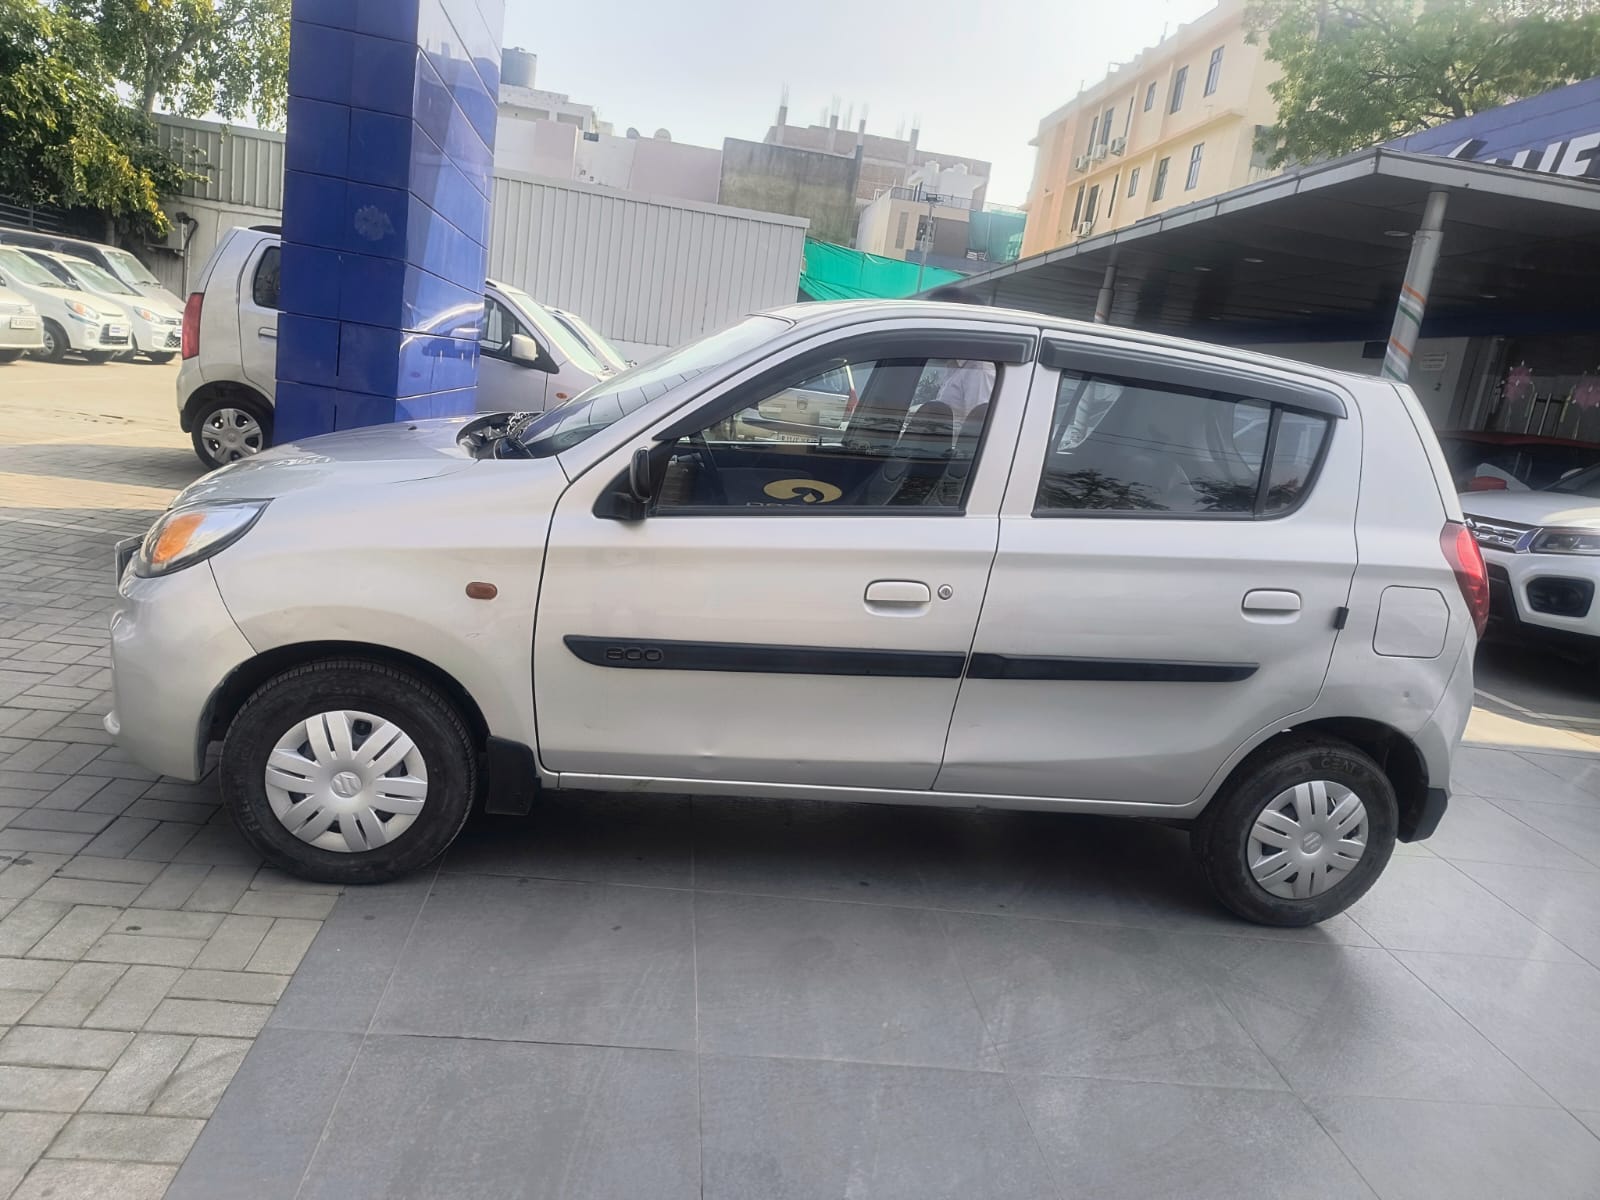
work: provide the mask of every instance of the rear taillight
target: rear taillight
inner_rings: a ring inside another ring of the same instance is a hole
[[[1508,490],[1507,481],[1499,477],[1478,476],[1469,481],[1465,490],[1469,492],[1500,491]]]
[[[1479,636],[1483,634],[1488,621],[1490,608],[1490,592],[1486,568],[1480,549],[1471,532],[1465,525],[1449,521],[1441,532],[1440,543],[1445,557],[1452,569]]]
[[[199,336],[204,294],[199,291],[189,296],[184,309],[181,331],[181,358],[187,360],[196,357],[199,352]]]

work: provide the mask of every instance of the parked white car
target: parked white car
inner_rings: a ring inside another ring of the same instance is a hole
[[[132,349],[128,355],[141,354],[153,363],[166,364],[176,357],[180,348],[181,312],[145,296],[87,260],[53,252],[27,249],[22,251],[61,281],[87,296],[92,304],[125,305],[131,319]]]
[[[106,362],[131,348],[131,317],[119,306],[98,297],[89,297],[60,280],[18,248],[0,245],[0,286],[17,293],[35,306],[41,325],[42,347],[38,353],[56,362],[73,350],[84,355],[92,363]]]
[[[1574,473],[1543,490],[1463,492],[1461,502],[1487,565],[1495,627],[1499,632],[1581,653],[1587,657],[1600,657],[1600,606],[1594,602],[1600,582],[1600,470],[1599,466]]]
[[[37,230],[26,230],[0,227],[0,244],[60,253],[86,260],[100,267],[124,284],[165,309],[176,311],[182,308],[182,300],[161,284],[154,274],[133,254],[121,248],[84,239]]]
[[[621,371],[636,364],[632,360],[628,360],[602,335],[575,313],[548,305],[543,305],[544,309],[562,326],[578,339],[593,358],[614,371]]]
[[[14,363],[25,353],[43,350],[41,324],[36,307],[21,294],[0,287],[0,365]]]
[[[195,780],[218,740],[222,796],[247,837],[275,865],[310,878],[351,883],[389,879],[430,862],[452,841],[481,795],[492,812],[527,812],[541,787],[1044,809],[1190,822],[1200,865],[1225,905],[1256,922],[1302,926],[1339,912],[1368,890],[1399,841],[1428,837],[1445,809],[1452,753],[1472,708],[1472,656],[1489,597],[1482,564],[1420,404],[1407,387],[1230,350],[1017,312],[910,301],[799,305],[753,317],[609,380],[544,416],[418,421],[314,438],[236,463],[191,485],[144,537],[120,545],[111,731],[136,761],[161,774]],[[761,429],[763,403],[786,390],[811,391],[847,363],[862,390],[848,420],[802,439]],[[1270,423],[1255,450],[1235,443],[1247,415]]]
[[[276,227],[236,227],[226,234],[203,269],[184,310],[181,343],[182,363],[176,384],[179,421],[203,463],[215,467],[256,454],[271,445],[276,379],[282,236]],[[481,332],[477,404],[483,412],[541,411],[564,403],[613,372],[592,358],[577,340],[526,293],[502,283],[488,281],[484,309],[458,315],[466,334]]]

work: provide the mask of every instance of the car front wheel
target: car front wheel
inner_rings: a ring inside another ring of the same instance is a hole
[[[357,660],[337,660],[295,668],[267,682],[251,696],[231,723],[224,743],[220,774],[223,798],[246,838],[275,866],[306,879],[337,884],[377,883],[412,872],[436,858],[455,838],[469,814],[477,785],[477,754],[471,736],[457,708],[425,682],[393,667]]]
[[[1202,814],[1190,834],[1198,861],[1219,900],[1235,914],[1260,924],[1293,927],[1312,925],[1343,911],[1367,892],[1387,864],[1395,845],[1399,811],[1393,787],[1378,765],[1362,751],[1337,739],[1304,736],[1279,742],[1245,761]]]

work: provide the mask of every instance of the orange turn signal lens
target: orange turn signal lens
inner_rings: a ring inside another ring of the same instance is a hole
[[[176,517],[167,522],[149,553],[150,566],[159,569],[164,567],[183,554],[193,537],[205,520],[204,512],[193,512]]]

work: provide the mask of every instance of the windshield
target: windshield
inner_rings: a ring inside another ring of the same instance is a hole
[[[53,288],[66,290],[68,286],[49,273],[46,269],[30,259],[23,252],[10,248],[0,247],[0,268],[7,276],[15,281],[42,288]]]
[[[1585,497],[1600,499],[1600,464],[1569,476],[1552,485],[1548,490],[1554,492],[1580,495]]]
[[[565,405],[543,414],[520,432],[521,439],[534,457],[546,457],[564,452],[683,383],[728,362],[779,335],[790,323],[775,317],[755,316],[681,347],[656,360],[601,381]]]
[[[159,281],[135,256],[123,250],[107,247],[103,252],[108,261],[114,265],[116,272],[121,278],[136,284],[159,286]]]
[[[550,319],[544,306],[521,290],[504,284],[496,284],[498,290],[518,309],[521,316],[532,324],[534,332],[553,343],[567,360],[573,363],[577,368],[595,376],[603,375],[608,371],[569,330],[556,321]]]
[[[625,370],[628,364],[611,344],[590,326],[576,315],[546,306],[546,310],[558,322],[584,343],[592,352],[614,370]]]
[[[94,264],[83,261],[64,260],[63,264],[70,275],[90,290],[115,295],[141,295],[137,291]]]

